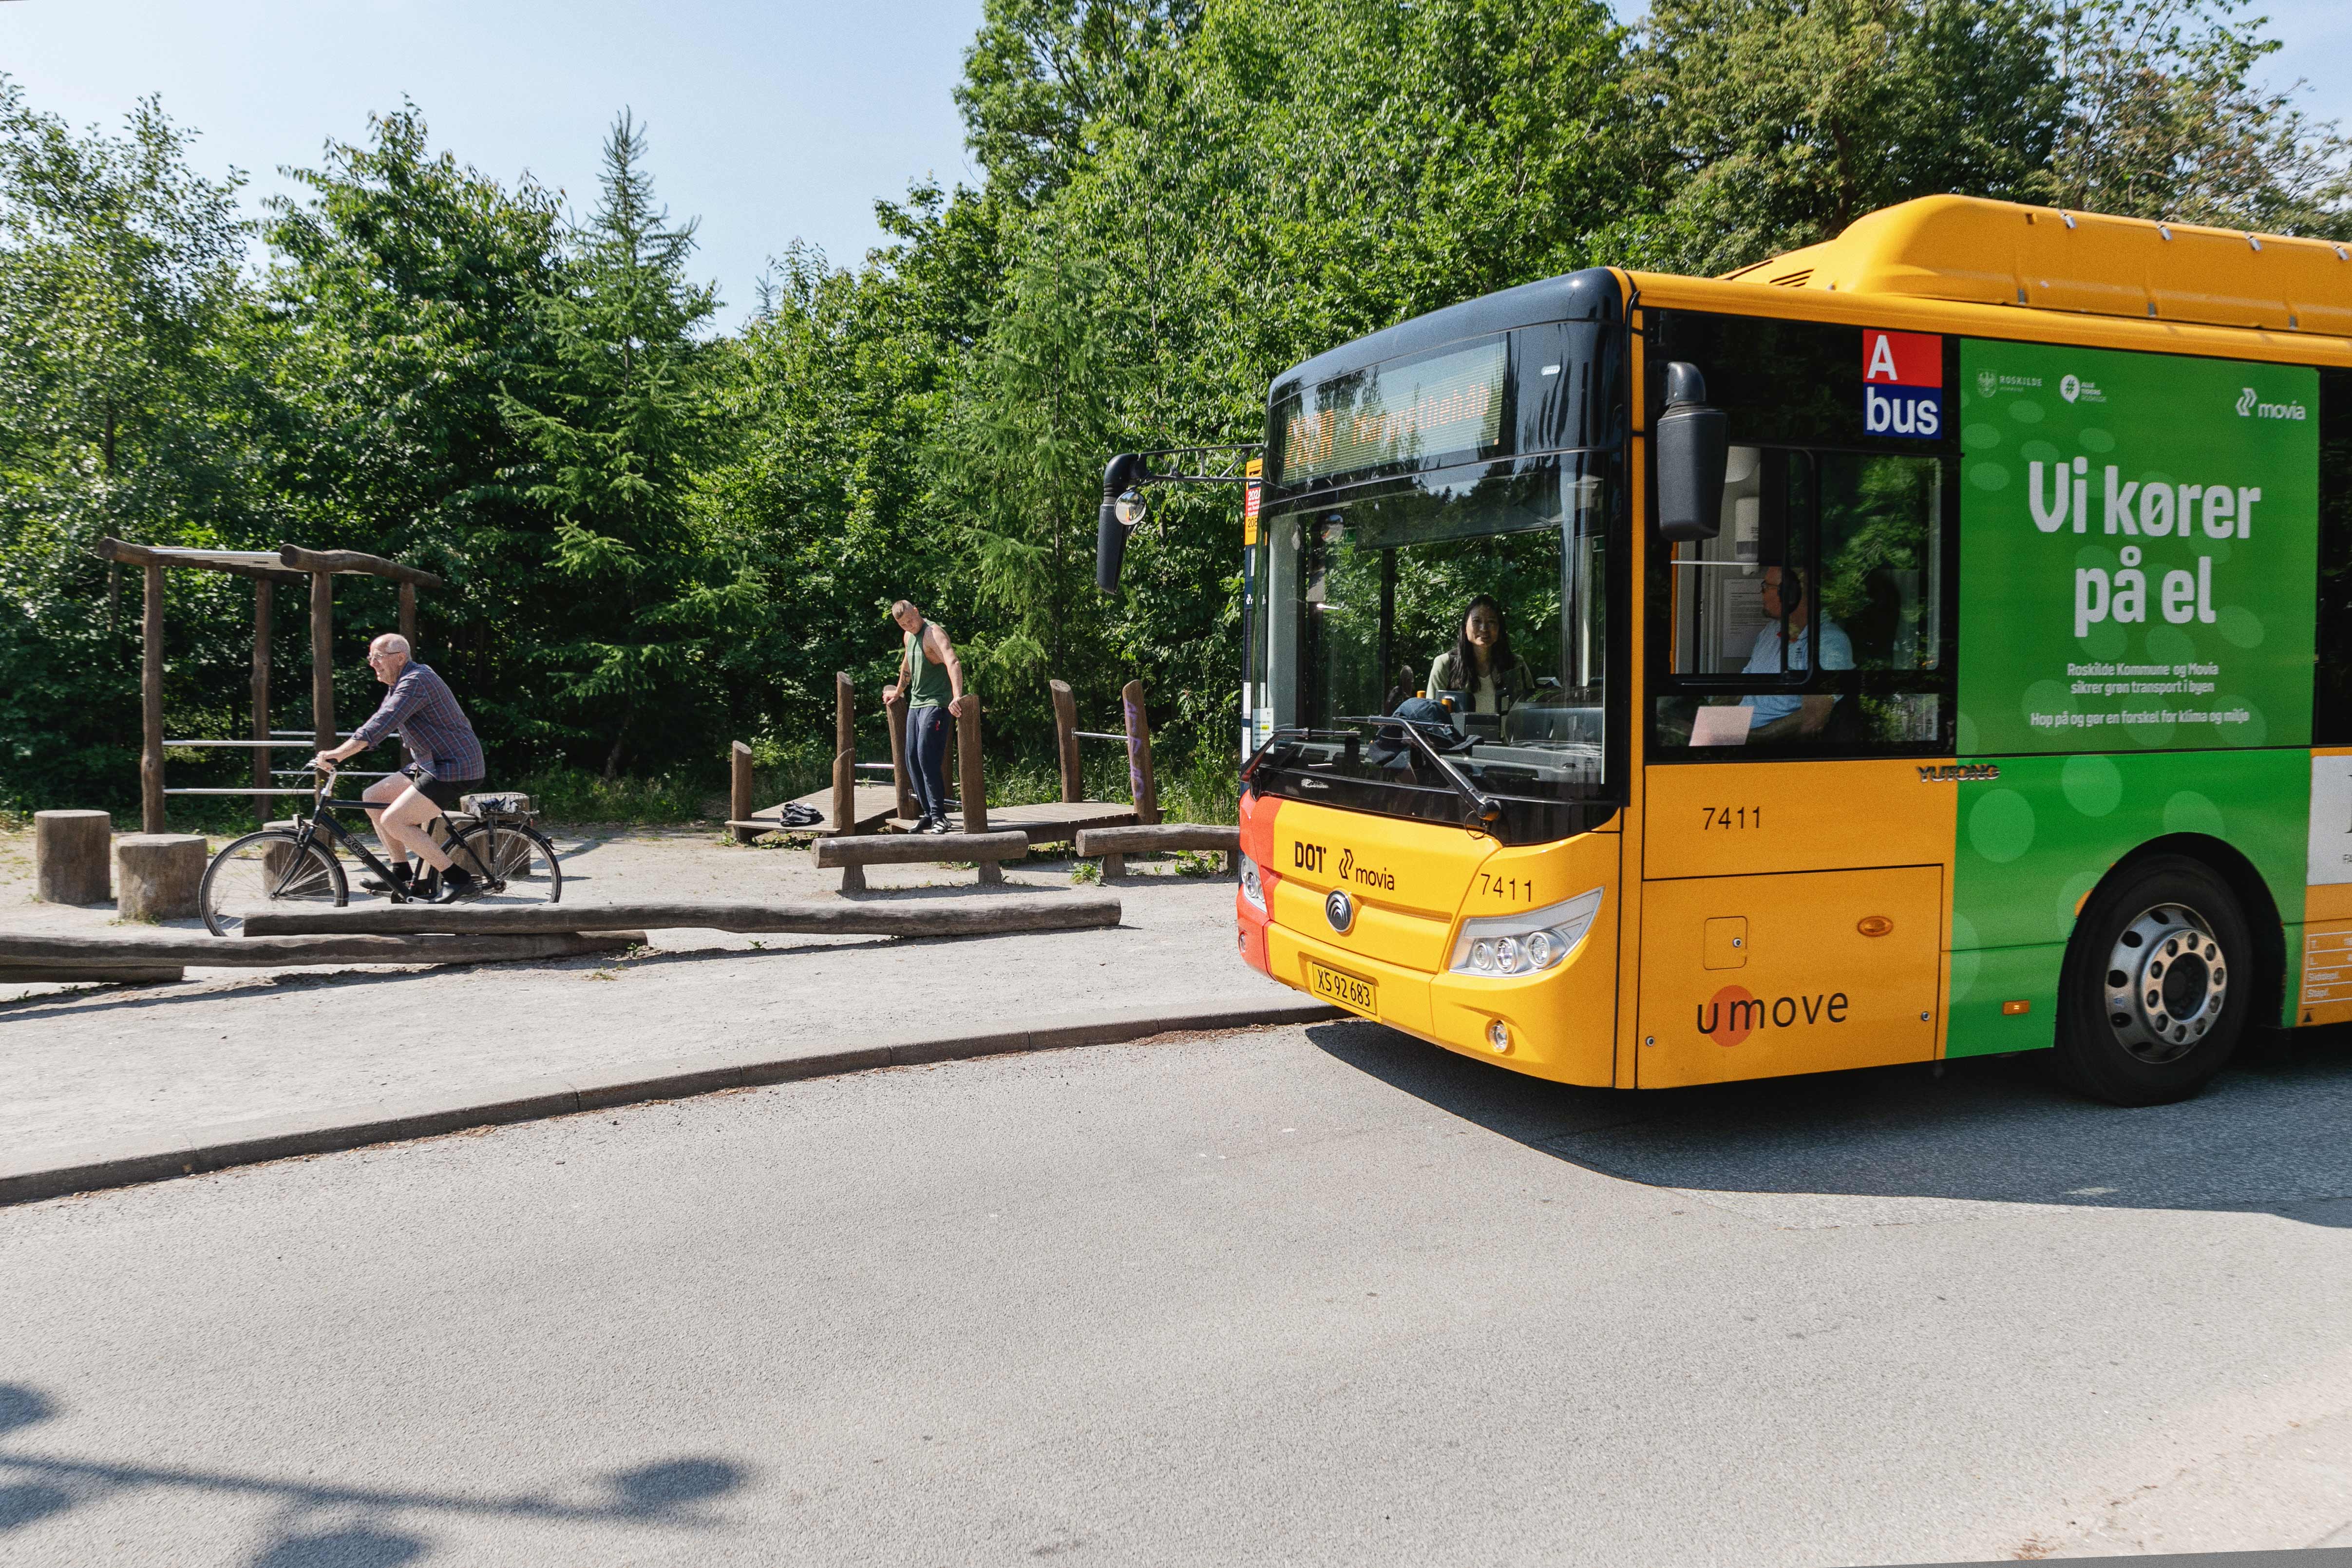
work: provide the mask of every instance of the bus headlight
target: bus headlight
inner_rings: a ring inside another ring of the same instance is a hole
[[[1507,915],[1475,918],[1465,922],[1455,939],[1449,967],[1453,972],[1498,977],[1530,975],[1549,969],[1566,959],[1581,942],[1603,902],[1603,889],[1596,888],[1571,900],[1539,909]]]
[[[1244,853],[1237,853],[1239,882],[1243,895],[1248,903],[1263,914],[1266,909],[1259,872],[1254,861]]]

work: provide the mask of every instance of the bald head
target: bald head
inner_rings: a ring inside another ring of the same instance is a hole
[[[411,658],[411,645],[406,638],[397,633],[383,633],[373,640],[366,658],[379,681],[388,685],[396,681]]]

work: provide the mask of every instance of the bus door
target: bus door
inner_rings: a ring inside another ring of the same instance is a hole
[[[1950,741],[1946,596],[1946,465],[1934,456],[1735,445],[1719,536],[1663,547],[1650,603],[1668,609],[1651,643],[1643,831],[1637,1085],[1654,1087],[1927,1060],[1938,1052],[1955,789],[1926,781]]]

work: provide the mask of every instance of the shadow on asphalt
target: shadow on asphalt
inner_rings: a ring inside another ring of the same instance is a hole
[[[430,1538],[399,1527],[406,1514],[519,1518],[564,1523],[611,1521],[705,1531],[724,1522],[706,1506],[743,1488],[750,1471],[732,1461],[701,1457],[677,1459],[589,1478],[582,1502],[560,1502],[548,1494],[443,1493],[395,1487],[344,1485],[184,1467],[112,1462],[27,1450],[11,1441],[16,1433],[56,1417],[59,1406],[49,1396],[28,1385],[0,1382],[0,1539],[74,1509],[135,1491],[184,1490],[246,1495],[285,1512],[278,1534],[250,1561],[249,1568],[389,1568],[424,1559],[432,1550]],[[362,1515],[359,1521],[322,1525],[316,1514]]]
[[[1748,1195],[1728,1205],[1776,1224],[1866,1223],[1939,1217],[1914,1199],[2130,1208],[2264,1211],[2322,1226],[2351,1225],[2352,1174],[2352,1029],[2305,1031],[2226,1071],[2198,1099],[2168,1106],[2126,1110],[2084,1099],[2052,1083],[2028,1058],[1951,1061],[1939,1078],[1922,1064],[1677,1090],[1626,1092],[1559,1086],[1454,1053],[1369,1022],[1351,1020],[1309,1027],[1307,1037],[1328,1055],[1442,1110],[1559,1159],[1613,1177],[1707,1196]],[[1859,1202],[1822,1206],[1824,1195]]]

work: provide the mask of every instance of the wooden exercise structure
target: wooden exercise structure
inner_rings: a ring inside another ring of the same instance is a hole
[[[993,829],[1019,829],[1031,845],[1073,841],[1085,829],[1160,821],[1143,683],[1130,680],[1122,690],[1123,734],[1078,730],[1075,699],[1066,682],[1049,682],[1055,721],[1061,800],[989,809],[982,764],[981,701],[975,689],[966,686],[967,709],[954,724],[954,766],[949,771],[960,787],[949,815],[959,837],[980,837]],[[855,756],[855,684],[847,673],[836,673],[835,753],[829,787],[791,801],[754,810],[751,747],[740,741],[732,744],[730,829],[739,842],[748,843],[766,832],[789,831],[824,840],[857,835],[911,832],[919,816],[903,745],[907,704],[904,694],[887,706],[890,762],[859,762]],[[1086,800],[1078,742],[1083,740],[1114,742],[1127,748],[1131,803]],[[988,856],[943,852],[924,856],[897,856],[898,862],[980,859],[984,881],[995,880]],[[787,807],[795,805],[819,813],[814,825],[788,828],[782,821]],[[888,785],[860,783],[859,773],[887,773]],[[856,869],[847,858],[819,862]]]
[[[268,821],[268,801],[277,795],[310,793],[310,785],[276,786],[269,762],[272,750],[326,750],[349,735],[333,727],[333,577],[341,573],[385,578],[398,584],[398,631],[415,644],[415,590],[446,586],[437,575],[382,558],[347,550],[315,550],[289,544],[273,552],[141,546],[108,537],[91,548],[94,554],[112,564],[139,567],[143,572],[142,800],[142,831],[165,832],[165,800],[170,795],[253,796],[260,821]],[[163,703],[165,570],[172,567],[209,570],[249,578],[256,585],[251,691],[253,736],[247,739],[164,737]],[[309,732],[270,729],[268,713],[274,587],[308,586],[312,672],[312,729]],[[166,789],[164,781],[165,748],[247,749],[253,753],[251,787]]]

